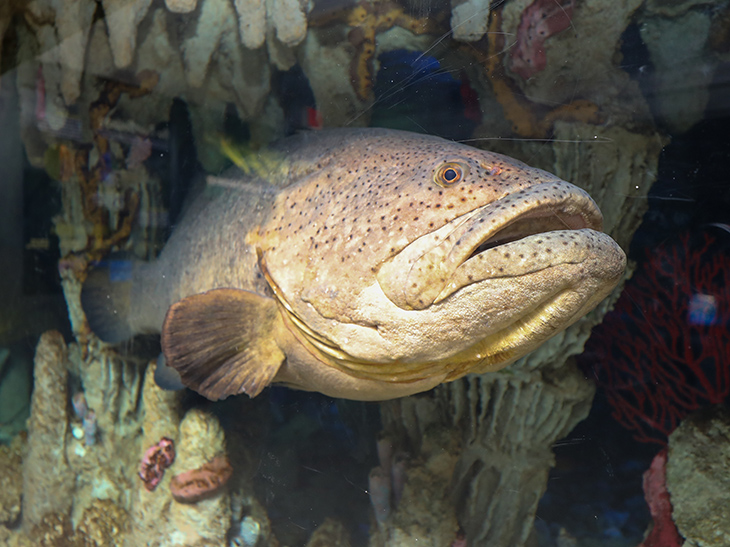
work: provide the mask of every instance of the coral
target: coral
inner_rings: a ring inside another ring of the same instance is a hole
[[[257,520],[249,516],[247,516],[241,521],[235,534],[232,535],[231,542],[231,547],[235,546],[240,547],[254,547],[261,536],[261,527]]]
[[[340,522],[331,518],[326,518],[317,528],[312,534],[305,547],[351,547],[350,535],[346,527]]]
[[[638,86],[620,66],[618,62],[623,33],[632,22],[641,0],[633,0],[619,3],[602,0],[587,0],[576,5],[571,18],[571,25],[575,30],[555,34],[538,49],[538,60],[545,54],[547,62],[543,70],[534,73],[526,80],[504,66],[513,63],[509,51],[517,42],[512,37],[518,35],[525,21],[534,21],[525,17],[529,6],[547,5],[547,1],[514,0],[492,8],[489,31],[485,39],[461,47],[462,51],[475,55],[488,74],[488,81],[482,82],[479,77],[471,78],[478,85],[490,85],[508,120],[512,122],[514,131],[521,136],[543,138],[550,135],[551,121],[544,118],[559,105],[552,117],[595,124],[609,121],[613,124],[634,127],[638,124],[651,128],[653,119],[647,103]],[[494,131],[493,125],[484,127],[484,131]]]
[[[230,532],[231,540],[230,547],[254,547],[258,545],[269,545],[277,547],[278,543],[272,533],[270,521],[262,504],[254,497],[245,493],[242,489],[232,487],[231,502],[231,516],[232,524]]]
[[[217,495],[229,480],[233,471],[229,461],[225,456],[219,456],[198,468],[180,473],[174,476],[171,481],[170,486],[173,498],[180,503],[194,503]]]
[[[160,441],[146,450],[139,467],[138,475],[143,482],[145,487],[149,491],[153,491],[162,479],[165,469],[171,466],[175,458],[174,442],[171,438],[163,437]]]
[[[205,1],[202,5],[196,28],[196,34],[185,42],[183,49],[183,56],[185,63],[187,80],[190,86],[198,88],[202,86],[213,53],[218,48],[223,31],[227,27],[226,22],[234,18],[233,8],[229,2],[223,2]],[[211,39],[212,35],[217,35],[217,39]]]
[[[288,46],[295,46],[302,42],[306,35],[307,27],[307,20],[302,6],[307,4],[298,0],[266,0],[267,10],[267,15],[272,22],[278,40]]]
[[[547,59],[543,43],[552,36],[569,28],[574,7],[574,0],[562,0],[558,2],[551,0],[535,0],[523,13],[518,27],[515,47],[511,48],[509,69],[524,79],[528,79],[538,72],[544,70],[547,64]]]
[[[334,126],[343,126],[348,124],[363,125],[367,123],[367,118],[359,115],[364,111],[350,78],[349,68],[353,60],[350,48],[330,44],[324,29],[311,28],[300,51],[299,62],[308,80],[313,92],[318,111],[322,117],[322,123],[325,127]]]
[[[710,95],[710,86],[714,80],[715,68],[721,63],[713,56],[704,54],[709,44],[712,18],[710,13],[703,10],[693,10],[682,15],[669,18],[661,16],[655,17],[647,17],[640,26],[641,37],[648,50],[653,67],[653,105],[656,109],[660,121],[665,124],[676,134],[687,130],[703,118]]]
[[[730,393],[730,367],[725,366],[728,344],[724,326],[730,319],[730,301],[725,287],[730,286],[730,262],[725,254],[711,252],[713,239],[705,233],[703,241],[695,248],[686,234],[673,244],[664,244],[647,252],[647,262],[627,285],[614,310],[596,331],[589,344],[583,359],[588,371],[604,388],[615,419],[634,433],[638,441],[664,445],[667,437],[688,414],[704,405],[722,402]],[[711,306],[712,315],[698,318],[691,316],[699,303],[695,295],[705,295]],[[602,361],[592,362],[591,355],[596,355]]]
[[[666,467],[666,485],[671,495],[672,517],[681,535],[685,537],[685,545],[696,545],[706,547],[724,547],[730,544],[730,477],[727,472],[730,467],[730,411],[726,405],[718,405],[692,414],[686,418],[669,439],[669,455]]]
[[[54,218],[55,231],[59,238],[59,244],[62,257],[59,266],[73,332],[83,344],[91,333],[80,308],[80,284],[85,278],[89,263],[102,259],[112,248],[125,242],[132,232],[136,215],[139,209],[143,186],[146,176],[127,179],[122,175],[116,176],[112,164],[113,152],[106,126],[109,115],[123,95],[135,98],[148,94],[157,84],[158,78],[154,73],[142,71],[135,79],[134,83],[108,81],[104,83],[97,99],[89,107],[89,123],[93,138],[94,147],[81,143],[77,146],[63,145],[59,147],[60,178],[64,198],[62,212]]]
[[[368,493],[377,523],[382,523],[390,516],[391,510],[391,480],[390,473],[380,466],[372,469],[369,474],[368,483]]]
[[[47,513],[31,530],[28,535],[33,540],[33,544],[39,547],[74,547],[73,528],[69,517],[64,513],[54,513]]]
[[[0,445],[0,525],[12,525],[16,523],[21,511],[22,488],[23,484],[22,473],[22,456],[25,443],[23,436],[18,435],[10,445]]]
[[[648,0],[646,3],[646,10],[653,15],[660,15],[669,18],[680,16],[694,8],[702,8],[712,4],[712,0]]]
[[[72,407],[77,418],[82,420],[86,414],[88,409],[86,399],[83,392],[79,391],[73,395],[72,400]]]
[[[110,500],[96,499],[86,509],[76,527],[75,532],[79,540],[78,547],[104,547],[121,544],[125,532],[128,525],[129,516],[125,510]]]
[[[361,0],[350,9],[334,12],[318,18],[316,13],[312,14],[309,26],[321,26],[335,22],[342,22],[349,26],[348,41],[354,47],[356,52],[350,64],[350,79],[359,101],[366,101],[371,99],[374,76],[374,60],[376,55],[377,35],[396,26],[403,28],[416,35],[434,33],[438,28],[437,24],[430,18],[419,19],[407,14],[401,6],[393,1],[383,0],[372,2]]]
[[[133,61],[136,47],[137,29],[149,9],[152,0],[101,0],[107,26],[110,44],[116,68],[127,68]]]
[[[66,147],[62,148],[62,165],[68,166],[61,169],[61,181],[65,183],[75,181],[79,184],[85,220],[92,225],[91,233],[84,249],[84,260],[78,264],[74,264],[73,268],[83,278],[84,263],[101,259],[111,248],[125,240],[131,232],[133,219],[139,204],[139,196],[131,191],[123,198],[124,205],[118,213],[117,230],[109,234],[108,218],[109,211],[99,199],[100,185],[110,174],[109,156],[110,150],[110,142],[104,131],[106,118],[124,93],[136,98],[146,94],[157,84],[157,77],[154,73],[144,72],[139,75],[135,84],[107,81],[104,85],[98,99],[91,104],[89,111],[90,127],[94,136],[96,162],[92,161],[92,155],[87,147],[81,147],[77,150],[72,150]],[[64,245],[64,228],[74,220],[57,219],[56,230],[62,240],[61,249],[63,254],[81,249]],[[62,262],[60,266],[62,268],[71,262]]]
[[[138,364],[121,361],[110,349],[88,340],[83,347],[76,343],[67,347],[58,333],[48,332],[41,337],[36,354],[35,372],[36,378],[26,455],[22,465],[22,513],[19,520],[21,498],[19,469],[23,437],[19,437],[10,452],[0,451],[1,471],[7,469],[12,476],[0,473],[0,542],[12,546],[39,545],[51,547],[99,547],[111,545],[130,547],[149,544],[201,547],[224,544],[233,523],[229,496],[225,491],[191,505],[174,503],[168,474],[161,479],[162,487],[153,491],[135,477],[138,464],[153,443],[158,450],[147,458],[179,470],[201,468],[203,472],[214,470],[221,485],[232,472],[224,457],[225,441],[223,431],[214,416],[192,409],[183,418],[179,404],[179,393],[162,391],[154,383],[154,362],[148,365],[143,384]],[[91,446],[71,435],[68,425],[73,411],[67,385],[79,383],[83,386],[84,399],[95,408],[96,419],[102,432]],[[272,538],[266,513],[252,495],[238,492],[239,499],[245,497],[245,513],[236,517],[244,521],[235,529],[249,539],[255,527],[260,538]],[[17,528],[6,538],[6,524]],[[172,439],[177,449],[173,464]]]
[[[98,431],[97,426],[96,413],[92,410],[88,410],[84,416],[82,420],[85,444],[88,446],[93,446],[96,442]]]
[[[43,67],[43,72],[53,76],[51,82],[47,82],[45,108],[52,112],[57,112],[59,119],[67,119],[62,106],[55,104],[56,98],[62,96],[66,106],[74,103],[81,94],[80,86],[83,72],[83,61],[96,4],[88,0],[66,0],[59,2],[51,0],[41,0],[27,4],[26,20],[35,28],[40,44],[41,51],[46,52],[40,57]],[[61,123],[55,123],[56,127],[60,127]]]
[[[665,449],[657,454],[652,461],[650,468],[643,474],[643,487],[646,501],[652,515],[653,525],[647,536],[639,547],[681,547],[683,542],[672,519],[672,506],[669,493],[666,486],[666,474],[667,450]]]
[[[520,92],[515,87],[514,83],[506,76],[503,61],[505,51],[504,34],[499,30],[501,25],[501,9],[493,10],[486,47],[473,45],[461,47],[465,52],[476,57],[488,76],[494,95],[503,109],[505,117],[512,123],[512,130],[521,137],[544,138],[550,133],[556,121],[573,121],[585,123],[600,123],[602,117],[596,105],[583,99],[577,99],[565,104],[550,109],[531,102]]]
[[[51,331],[41,335],[36,351],[34,365],[34,385],[29,423],[28,451],[23,463],[23,526],[27,529],[40,523],[44,515],[52,514],[67,515],[71,508],[75,478],[67,460],[65,449],[68,425],[67,407],[69,398],[67,390],[68,378],[67,365],[68,353],[62,334]]]
[[[408,455],[401,451],[394,453],[393,441],[387,437],[381,437],[376,443],[379,465],[370,470],[368,482],[368,495],[377,521],[380,526],[390,517],[391,509],[397,509],[402,497],[405,486],[407,476],[406,461]]]
[[[195,10],[197,6],[198,0],[165,0],[165,4],[168,10],[173,13],[189,13]]]
[[[479,40],[483,37],[487,30],[490,12],[490,2],[482,0],[452,0],[451,25],[452,32],[454,40],[465,41],[475,41]]]
[[[192,409],[186,413],[179,427],[176,459],[172,472],[187,471],[200,468],[218,458],[224,458],[226,450],[224,433],[217,419],[212,415],[198,409]],[[170,503],[172,496],[171,489],[167,489],[166,497],[169,514],[168,520],[172,529],[187,529],[192,537],[198,537],[218,545],[224,543],[231,521],[232,513],[229,494],[226,489],[221,490],[213,497],[193,503]],[[225,465],[217,463],[222,460],[216,460],[216,469],[225,474]]]
[[[656,179],[660,153],[669,140],[657,133],[631,130],[613,125],[606,126],[560,121],[554,124],[553,133],[557,144],[553,146],[554,156],[547,164],[565,180],[577,181],[602,206],[604,231],[612,235],[622,248],[627,248],[647,209],[647,196]],[[598,146],[586,143],[587,139],[602,143]]]
[[[424,545],[430,547],[449,545],[459,529],[450,486],[454,477],[459,441],[453,432],[423,422],[427,429],[419,443],[418,458],[408,458],[408,467],[403,469],[405,478],[402,482],[402,489],[397,496],[394,482],[392,472],[398,465],[398,456],[389,464],[387,459],[371,471],[370,478],[369,496],[374,509],[376,526],[371,526],[370,546]],[[403,455],[413,447],[393,420],[398,412],[410,415],[417,414],[423,400],[408,398],[384,404],[384,411],[386,438],[391,438],[395,444],[395,454]]]
[[[234,0],[235,9],[238,17],[240,38],[244,46],[250,49],[255,49],[264,44],[266,37],[266,5],[264,0]]]

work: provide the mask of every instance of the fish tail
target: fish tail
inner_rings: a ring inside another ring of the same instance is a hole
[[[129,323],[130,311],[130,297],[132,285],[132,262],[128,260],[108,260],[99,263],[89,273],[87,279],[82,288],[81,297],[81,303],[91,330],[101,339],[106,342],[113,343],[121,342],[131,338],[134,333]]]

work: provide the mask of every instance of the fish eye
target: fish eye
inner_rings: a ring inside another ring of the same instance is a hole
[[[465,177],[467,170],[465,166],[455,162],[446,162],[437,169],[434,175],[434,182],[442,187],[449,187],[454,185],[461,181]]]

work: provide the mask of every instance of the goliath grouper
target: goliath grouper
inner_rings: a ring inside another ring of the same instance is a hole
[[[266,177],[240,178],[214,199],[202,197],[181,221],[157,261],[135,265],[131,281],[111,284],[99,274],[91,275],[82,296],[91,326],[102,338],[114,342],[142,332],[160,332],[164,356],[186,385],[213,400],[244,392],[253,397],[271,382],[356,400],[382,400],[417,393],[465,375],[499,370],[532,350],[594,308],[615,287],[625,268],[625,254],[610,237],[601,232],[602,216],[594,201],[581,189],[554,176],[510,158],[430,136],[383,129],[348,129],[306,133],[286,139],[273,149],[281,161]]]

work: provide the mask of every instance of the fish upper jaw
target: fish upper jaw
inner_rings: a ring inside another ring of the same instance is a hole
[[[466,285],[497,277],[511,277],[528,274],[560,263],[579,262],[600,251],[591,240],[602,227],[602,216],[597,206],[587,193],[572,184],[558,180],[523,189],[482,206],[415,240],[399,253],[381,265],[377,277],[384,292],[393,303],[404,309],[421,310],[442,300]]]

